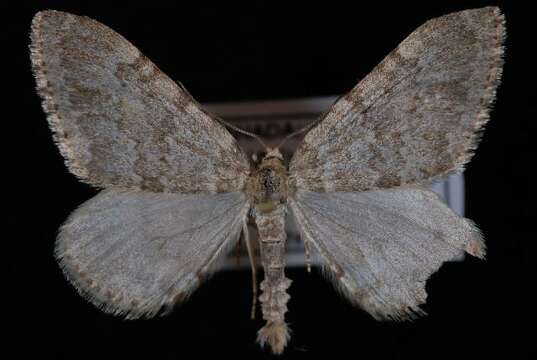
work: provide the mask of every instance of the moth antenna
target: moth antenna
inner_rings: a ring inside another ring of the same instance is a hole
[[[306,132],[318,124],[325,116],[325,114],[321,115],[318,119],[295,131],[288,135],[280,142],[276,148],[279,148],[284,145],[287,141],[293,137],[302,133]]]
[[[316,120],[297,130],[286,136],[280,143],[277,147],[278,148],[291,138],[295,136],[308,131],[312,128],[314,127],[322,121],[330,112],[336,103],[347,94],[343,94],[339,96],[336,99],[329,108],[324,111]]]
[[[278,144],[276,148],[280,148],[282,146],[291,138],[309,129],[311,124],[308,124],[308,125],[288,135]]]
[[[220,123],[224,126],[232,129],[238,132],[251,137],[255,139],[262,145],[265,150],[269,149],[267,145],[263,142],[259,136],[245,130],[239,128],[229,123],[218,116],[208,111],[202,107],[200,103],[195,100],[193,96],[192,96],[181,82],[176,81],[176,84],[180,87],[193,103],[194,103],[207,115]]]
[[[252,302],[251,315],[251,319],[254,321],[255,317],[257,298],[257,282],[256,269],[254,261],[253,253],[250,240],[246,219],[244,219],[243,223],[243,227],[244,241],[245,241],[252,272],[252,291],[253,295]]]
[[[258,135],[252,133],[245,130],[241,129],[236,126],[229,123],[218,117],[213,115],[214,118],[218,121],[225,126],[245,135],[253,138],[259,142],[263,147],[267,152],[270,148],[264,143]]]

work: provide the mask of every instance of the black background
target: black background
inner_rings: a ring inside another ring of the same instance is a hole
[[[467,216],[475,221],[484,232],[488,247],[488,261],[467,258],[464,262],[446,264],[428,281],[427,317],[412,323],[376,322],[363,311],[350,307],[317,272],[309,275],[302,269],[287,271],[293,281],[288,317],[294,335],[282,358],[298,356],[337,358],[486,358],[493,357],[519,359],[535,354],[535,252],[535,187],[530,181],[535,162],[536,108],[537,98],[535,68],[535,13],[520,6],[523,2],[461,1],[398,2],[397,6],[386,1],[337,3],[333,1],[306,4],[251,1],[242,4],[231,2],[189,4],[145,0],[128,2],[66,1],[1,2],[1,23],[3,111],[2,147],[4,191],[3,202],[7,230],[2,237],[6,290],[2,292],[9,305],[3,307],[2,328],[7,331],[1,351],[16,351],[20,357],[34,350],[44,358],[136,358],[167,359],[218,356],[264,358],[272,357],[255,345],[255,334],[262,320],[250,321],[250,279],[248,271],[219,273],[196,292],[192,298],[169,317],[129,322],[104,314],[82,299],[63,277],[52,256],[56,230],[72,210],[97,192],[68,173],[50,135],[35,89],[27,50],[30,21],[35,12],[49,7],[95,18],[128,38],[172,78],[182,82],[199,101],[230,101],[330,95],[346,92],[405,37],[427,19],[463,9],[499,4],[507,16],[506,60],[503,81],[482,142],[465,174],[467,183]]]

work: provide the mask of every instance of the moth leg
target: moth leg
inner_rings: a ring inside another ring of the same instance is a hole
[[[307,270],[308,273],[311,273],[311,255],[309,244],[309,240],[303,238],[305,253],[305,258]]]
[[[240,266],[241,261],[240,260],[241,255],[240,252],[243,238],[239,238],[239,240],[236,245],[235,248],[235,257],[236,265],[239,266]]]
[[[244,241],[245,241],[252,272],[252,291],[253,295],[252,302],[251,315],[251,319],[254,320],[255,318],[255,314],[257,298],[257,279],[256,270],[253,253],[250,240],[249,233],[247,225],[247,221],[245,218],[243,222],[243,227]]]

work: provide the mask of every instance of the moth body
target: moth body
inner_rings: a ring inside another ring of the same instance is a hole
[[[259,233],[261,259],[264,271],[264,280],[259,284],[262,292],[259,298],[262,305],[262,313],[266,324],[258,333],[258,342],[262,345],[268,343],[274,353],[279,354],[283,352],[289,338],[289,332],[284,317],[287,310],[287,303],[290,297],[286,291],[292,282],[285,277],[285,245],[286,241],[285,222],[287,191],[287,171],[281,155],[277,148],[268,152],[267,153],[249,179],[246,191],[253,203],[255,220]]]

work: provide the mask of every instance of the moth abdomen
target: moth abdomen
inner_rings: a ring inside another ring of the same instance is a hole
[[[257,211],[255,216],[255,220],[259,231],[261,259],[264,271],[264,279],[260,285],[262,293],[259,298],[262,305],[263,318],[266,322],[265,326],[258,331],[258,341],[261,345],[268,344],[271,348],[272,352],[276,354],[281,354],[286,345],[289,338],[289,330],[285,321],[285,314],[287,311],[287,303],[290,298],[286,291],[292,283],[285,275],[285,245],[286,241],[285,224],[285,217],[286,209],[284,204],[277,204],[272,211],[261,212]]]

